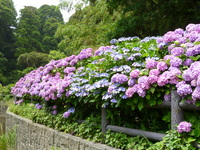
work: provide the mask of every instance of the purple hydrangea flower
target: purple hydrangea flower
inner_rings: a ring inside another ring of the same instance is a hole
[[[185,132],[190,132],[191,131],[191,127],[192,127],[191,123],[189,123],[185,121],[182,122],[181,121],[177,127],[178,132],[180,133]]]
[[[136,70],[132,70],[130,74],[130,77],[134,79],[135,78],[139,77],[140,71],[139,69],[134,69]]]
[[[189,59],[186,59],[183,63],[184,66],[190,66],[194,61],[188,58]]]
[[[144,90],[146,90],[150,88],[149,84],[150,84],[148,81],[148,77],[147,76],[143,76],[139,78],[138,79],[138,85],[140,85],[140,88]]]
[[[200,54],[200,45],[195,45],[195,46],[187,49],[186,54],[187,57],[196,55]]]
[[[72,107],[68,109],[69,114],[70,113],[74,113],[75,112],[75,108],[73,107]]]
[[[117,100],[115,99],[111,99],[110,102],[115,103],[117,103]]]
[[[139,86],[139,87],[136,91],[140,97],[145,97],[146,95],[146,91],[142,88]]]
[[[70,115],[70,111],[69,113],[68,111],[64,113],[63,116],[64,118],[68,118]]]
[[[164,100],[167,101],[171,101],[171,94],[165,94],[164,96]]]
[[[179,67],[182,63],[182,59],[181,59],[177,57],[173,57],[170,61],[170,65],[173,67]]]
[[[165,71],[168,67],[166,63],[162,61],[160,62],[158,62],[157,65],[157,69],[160,71]]]
[[[192,89],[190,85],[188,84],[183,84],[180,86],[178,86],[177,91],[177,93],[181,96],[185,96],[192,93]]]
[[[111,79],[111,82],[116,83],[121,83],[122,84],[128,81],[128,77],[126,75],[117,73],[118,74],[114,74]]]
[[[160,71],[157,69],[153,69],[149,71],[149,75],[156,75],[156,76],[160,74]]]
[[[174,56],[179,56],[183,54],[184,53],[184,49],[181,47],[176,47],[171,50],[171,54]]]
[[[135,85],[135,80],[133,79],[129,79],[128,82],[128,86],[131,87]]]
[[[35,105],[35,108],[40,109],[42,109],[43,106],[38,103]]]
[[[64,73],[68,74],[76,70],[76,68],[74,67],[67,67],[64,69]]]
[[[178,28],[174,31],[176,34],[180,34],[183,35],[184,34],[184,30],[180,28]]]
[[[175,48],[176,45],[174,44],[170,44],[168,47],[168,52],[171,52],[172,49]]]
[[[147,59],[146,62],[146,68],[149,69],[155,68],[157,64],[157,63],[158,62],[153,59]]]
[[[153,75],[149,75],[148,79],[148,83],[152,84],[157,83],[158,77],[159,76]]]
[[[169,83],[168,79],[165,74],[161,74],[158,78],[157,83],[159,86],[163,86]]]
[[[194,90],[192,94],[192,99],[195,100],[195,101],[200,99],[200,86],[197,86]]]
[[[128,98],[132,97],[139,87],[138,83],[137,85],[136,83],[133,87],[129,87],[126,91],[125,94]]]
[[[54,115],[58,114],[57,113],[57,110],[53,110],[52,113]]]
[[[57,105],[55,105],[51,107],[53,108],[51,109],[55,109],[53,110],[57,109]]]

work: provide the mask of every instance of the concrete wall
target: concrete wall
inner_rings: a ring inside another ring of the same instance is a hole
[[[61,150],[117,150],[117,149],[107,146],[103,144],[94,143],[69,134],[66,134],[39,124],[33,122],[27,119],[21,117],[10,112],[6,112],[6,132],[13,128],[15,126],[16,126],[17,138],[17,146],[16,144],[17,150],[50,150],[53,146],[60,149]]]
[[[5,116],[7,108],[6,104],[4,102],[0,102],[0,134],[5,133],[5,123],[6,119]]]

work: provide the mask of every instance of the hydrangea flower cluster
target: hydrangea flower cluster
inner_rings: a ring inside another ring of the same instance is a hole
[[[191,127],[192,127],[191,123],[184,121],[182,123],[181,121],[177,127],[178,132],[180,133],[185,132],[190,132],[191,131]]]
[[[15,95],[23,95],[28,94],[32,96],[37,96],[46,102],[58,100],[62,98],[69,99],[72,97],[79,97],[79,99],[86,97],[86,96],[94,98],[95,94],[100,94],[101,100],[104,102],[105,106],[110,103],[117,103],[120,98],[121,100],[138,96],[143,98],[147,97],[147,93],[153,86],[159,88],[166,88],[168,86],[173,86],[177,88],[178,94],[184,98],[190,96],[192,97],[186,101],[194,103],[200,99],[200,62],[198,57],[200,53],[200,24],[189,24],[185,30],[179,28],[173,31],[170,31],[161,37],[147,37],[141,40],[137,37],[120,38],[111,40],[111,44],[116,44],[109,46],[102,46],[94,52],[91,48],[84,49],[77,55],[73,55],[57,61],[53,60],[44,66],[33,71],[26,75],[18,81],[11,91]],[[165,101],[170,101],[170,97],[169,93],[163,93],[163,97]],[[71,111],[66,111],[62,116],[66,118],[70,116]],[[57,114],[57,109],[52,107],[52,114]],[[36,108],[41,109],[42,104],[38,104]]]

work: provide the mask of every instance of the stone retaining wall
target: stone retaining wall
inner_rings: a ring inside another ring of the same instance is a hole
[[[5,116],[7,108],[6,104],[4,102],[0,102],[0,134],[5,133],[5,123],[6,119]]]
[[[16,143],[16,149],[19,150],[49,150],[53,147],[59,148],[59,150],[119,150],[103,144],[94,143],[69,134],[66,134],[39,124],[35,123],[28,119],[21,117],[10,112],[6,112],[6,132],[16,126],[17,139]]]

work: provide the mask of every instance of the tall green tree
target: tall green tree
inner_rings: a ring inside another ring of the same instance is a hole
[[[177,28],[185,28],[186,25],[190,23],[200,23],[200,0],[194,0],[190,1],[186,0],[119,0],[106,0],[109,9],[111,13],[113,9],[114,10],[121,11],[121,15],[122,15],[121,19],[117,22],[117,26],[115,32],[117,37],[124,36],[129,36],[136,35],[144,37],[145,36],[162,35],[169,30],[173,30]]]
[[[58,45],[60,50],[65,52],[68,55],[74,54],[79,52],[82,49],[90,47],[95,48],[99,47],[101,45],[108,44],[111,38],[109,34],[113,31],[115,24],[115,18],[117,18],[117,14],[111,15],[109,13],[108,9],[107,9],[105,1],[97,1],[97,2],[91,5],[87,6],[82,9],[77,9],[75,13],[71,16],[68,22],[64,25],[59,26],[59,27],[56,33],[56,36],[62,38],[62,40]]]
[[[59,39],[54,36],[57,29],[60,24],[63,24],[63,19],[62,14],[60,10],[57,6],[51,5],[43,5],[38,9],[38,13],[40,18],[40,26],[41,42],[43,46],[43,52],[47,53],[51,50],[55,50],[59,48],[57,46],[58,44],[60,39]]]
[[[7,78],[12,70],[15,69],[15,65],[14,48],[14,44],[15,40],[14,35],[14,31],[16,24],[16,16],[17,14],[15,10],[14,5],[12,0],[0,0],[0,46],[1,44],[0,49],[0,83],[5,84],[7,84],[8,80]]]
[[[20,15],[19,21],[17,25],[16,32],[16,39],[17,37],[16,46],[16,52],[15,54],[18,58],[20,54],[21,54],[33,51],[37,51],[40,52],[44,50],[40,41],[41,35],[39,31],[40,23],[40,19],[39,17],[37,8],[30,6],[26,6],[20,11],[21,13],[21,17]]]

